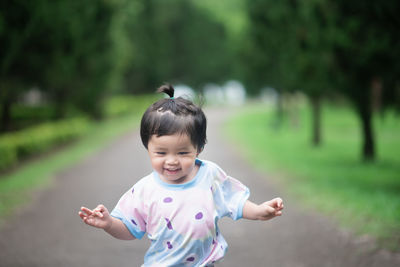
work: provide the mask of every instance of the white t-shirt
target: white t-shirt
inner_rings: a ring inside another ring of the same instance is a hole
[[[229,176],[216,164],[209,161],[196,159],[196,163],[200,166],[196,176],[189,182],[182,184],[168,184],[161,180],[158,173],[154,172],[138,181],[133,187],[122,196],[111,215],[121,220],[136,238],[141,239],[146,232],[152,242],[144,258],[144,266],[211,266],[223,257],[227,248],[227,243],[219,231],[217,223],[220,218],[228,216],[235,220],[241,219],[243,206],[250,194],[248,188],[237,180]]]

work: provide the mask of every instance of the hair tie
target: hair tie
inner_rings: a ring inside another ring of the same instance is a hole
[[[176,99],[172,96],[172,97],[169,98],[172,100]]]

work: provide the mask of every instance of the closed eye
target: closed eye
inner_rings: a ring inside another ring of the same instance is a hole
[[[189,152],[178,152],[179,155],[185,155],[189,154]]]
[[[165,155],[167,153],[165,152],[154,152],[158,155]]]

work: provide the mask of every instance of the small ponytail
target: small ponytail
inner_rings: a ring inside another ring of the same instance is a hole
[[[171,84],[166,84],[164,85],[163,85],[157,89],[157,92],[160,93],[165,93],[171,98],[169,99],[174,99],[174,89]]]

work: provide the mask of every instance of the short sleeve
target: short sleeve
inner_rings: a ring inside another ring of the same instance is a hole
[[[219,197],[217,197],[217,201],[221,203],[216,203],[222,212],[222,216],[228,216],[235,220],[242,218],[243,214],[243,207],[245,203],[249,197],[250,193],[249,189],[239,181],[236,179],[227,175],[223,170],[218,167],[215,173],[216,177],[215,178],[217,182],[213,184],[219,188],[215,188]]]
[[[121,220],[135,238],[140,239],[142,238],[146,231],[145,215],[143,201],[141,200],[140,193],[134,186],[121,197],[116,206],[111,213],[111,216]]]

